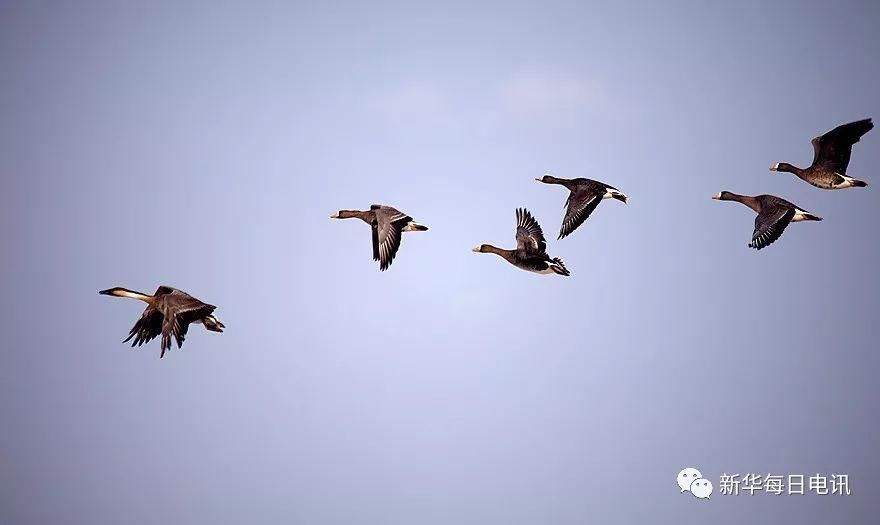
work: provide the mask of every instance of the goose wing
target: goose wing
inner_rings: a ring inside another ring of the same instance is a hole
[[[546,250],[546,241],[540,225],[527,209],[521,208],[516,209],[517,223],[516,238],[518,251],[530,254],[543,254]]]
[[[140,346],[150,341],[155,338],[162,332],[163,316],[162,312],[151,305],[144,310],[140,319],[138,320],[130,331],[128,337],[122,342],[126,343],[134,338],[131,347]],[[157,297],[167,295],[177,291],[172,287],[163,285],[158,287],[153,297]]]
[[[173,336],[179,349],[182,345],[187,333],[189,324],[212,314],[216,307],[205,303],[179,290],[175,290],[171,293],[164,295],[160,306],[163,316],[161,330],[161,353],[159,357],[163,357],[165,352],[171,348],[171,340]]]
[[[161,312],[152,306],[148,306],[144,311],[139,319],[131,329],[128,336],[122,343],[126,343],[134,338],[131,347],[140,346],[150,341],[158,336],[162,330],[163,316]]]
[[[759,250],[775,242],[782,234],[785,229],[790,223],[795,214],[796,210],[792,207],[779,204],[764,207],[755,220],[755,228],[753,234],[752,240],[749,246]]]
[[[558,239],[562,239],[570,234],[581,225],[582,225],[597,207],[602,200],[602,196],[600,195],[602,188],[593,185],[579,187],[571,192],[566,202],[566,213],[560,231]]]
[[[841,125],[826,133],[812,140],[814,151],[813,167],[820,167],[841,174],[845,174],[849,163],[853,144],[859,142],[860,138],[874,127],[870,118]]]
[[[402,228],[413,219],[392,207],[372,204],[371,209],[375,212],[376,220],[372,223],[373,245],[373,259],[380,261],[380,270],[385,271],[392,263],[400,246]]]

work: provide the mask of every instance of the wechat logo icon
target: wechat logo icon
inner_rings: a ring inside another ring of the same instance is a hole
[[[689,467],[681,470],[677,477],[677,482],[681,493],[689,492],[698,499],[709,499],[713,490],[713,486],[710,480],[704,478],[699,470]]]

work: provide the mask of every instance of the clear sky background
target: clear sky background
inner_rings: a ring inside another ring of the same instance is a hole
[[[870,182],[866,190],[822,191],[767,167],[782,160],[805,167],[812,160],[811,138],[845,122],[880,114],[880,3],[734,2],[712,7],[696,2],[239,3],[4,2],[0,8],[0,211],[3,271],[0,365],[0,522],[7,524],[300,523],[305,524],[866,523],[880,512],[878,373],[880,131],[872,131],[856,146],[848,174]],[[119,285],[152,293],[160,283],[179,287],[214,305],[228,328],[221,336],[193,326],[184,348],[159,359],[158,341],[133,351],[120,343],[142,311],[141,303],[98,296],[97,290]],[[852,496],[722,496],[717,481],[724,473],[849,473]],[[515,207],[533,211],[550,239],[548,252],[567,261],[571,278],[525,274],[494,256],[471,253],[477,243],[514,246]],[[432,230],[406,236],[391,270],[382,274],[371,260],[370,231],[364,223],[328,219],[339,208],[365,209],[372,203],[395,205]],[[722,190],[779,195],[826,219],[792,225],[777,243],[759,253],[748,248],[755,214],[740,204],[709,200]],[[629,206],[606,200],[579,231],[557,243],[566,191],[533,181],[544,172],[609,182],[630,196]],[[680,494],[674,477],[685,466],[697,467],[717,486],[710,502]]]

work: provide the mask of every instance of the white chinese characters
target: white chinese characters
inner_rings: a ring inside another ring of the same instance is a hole
[[[826,474],[817,473],[808,477],[802,474],[775,475],[769,473],[765,475],[750,473],[744,475],[723,473],[719,478],[719,490],[722,495],[754,495],[761,492],[772,495],[804,495],[810,493],[821,495],[850,495],[849,478],[848,474],[831,474],[830,478]]]

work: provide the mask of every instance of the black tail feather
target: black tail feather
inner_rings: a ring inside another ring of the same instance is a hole
[[[563,262],[560,258],[553,258],[549,265],[552,271],[556,273],[563,276],[570,276],[570,272],[565,266]]]

